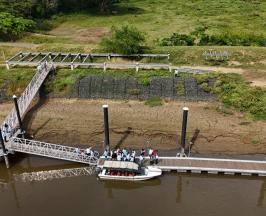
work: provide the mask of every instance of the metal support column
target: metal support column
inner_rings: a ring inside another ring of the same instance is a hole
[[[181,140],[181,150],[179,154],[177,155],[182,157],[186,156],[185,153],[186,138],[187,122],[189,108],[188,107],[184,107],[183,110],[183,118],[182,125]]]
[[[104,145],[105,149],[109,151],[110,149],[109,131],[109,126],[108,111],[108,105],[103,105],[104,117],[104,130],[105,134]]]
[[[19,109],[16,95],[13,95],[13,98],[15,106],[17,116],[19,124],[20,130],[21,133],[24,134],[23,126],[21,118]]]

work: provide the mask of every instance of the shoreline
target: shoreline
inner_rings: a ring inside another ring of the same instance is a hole
[[[159,149],[160,152],[175,156],[177,152],[177,147],[180,146],[180,141],[182,117],[182,107],[186,106],[190,107],[188,122],[187,144],[191,139],[195,130],[199,128],[200,132],[192,149],[192,155],[196,156],[201,155],[220,157],[247,157],[264,158],[260,155],[266,154],[266,122],[262,121],[252,122],[246,120],[239,112],[232,115],[225,115],[216,111],[216,107],[220,104],[216,102],[204,102],[174,101],[166,102],[161,106],[151,108],[138,101],[111,100],[65,99],[61,98],[38,102],[35,100],[23,121],[29,133],[37,140],[51,143],[84,147],[91,146],[102,151],[104,138],[102,105],[108,102],[109,106],[110,129],[111,149],[116,147],[138,149],[151,147],[155,149]],[[0,103],[0,120],[3,120],[13,105],[13,103]],[[257,144],[253,142],[256,138]]]

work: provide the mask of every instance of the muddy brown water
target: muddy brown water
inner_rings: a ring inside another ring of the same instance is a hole
[[[1,215],[14,216],[25,215],[44,216],[57,215],[71,216],[76,215],[80,216],[87,215],[124,215],[128,216],[135,215],[185,215],[190,216],[201,215],[210,216],[217,215],[266,216],[266,178],[258,177],[225,176],[167,173],[156,179],[144,182],[125,182],[99,181],[95,173],[91,175],[70,177],[38,181],[28,181],[15,178],[15,176],[20,176],[24,173],[34,173],[46,170],[58,170],[82,167],[82,165],[56,160],[20,154],[10,159],[12,165],[11,169],[7,170],[3,161],[0,162],[0,207]]]

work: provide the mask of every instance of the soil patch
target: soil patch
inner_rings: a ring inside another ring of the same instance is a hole
[[[190,109],[188,124],[188,141],[192,138],[196,129],[200,130],[198,137],[192,150],[194,153],[207,154],[266,154],[266,122],[261,121],[251,122],[245,120],[241,114],[226,115],[219,113],[215,110],[219,104],[215,102],[165,102],[163,106],[150,108],[142,102],[134,101],[89,100],[77,99],[52,99],[33,107],[24,120],[28,127],[28,131],[34,136],[34,139],[54,143],[72,145],[102,147],[104,138],[103,129],[103,121],[102,104],[109,103],[110,129],[111,146],[133,148],[151,147],[166,150],[177,149],[180,145],[180,139],[182,119],[182,107],[187,105]],[[1,122],[12,107],[12,103],[5,103],[0,105],[0,118]]]
[[[98,43],[102,37],[110,32],[110,31],[108,28],[102,27],[81,28],[76,27],[58,27],[49,32],[49,34],[56,36],[62,36],[66,38],[69,38],[76,42],[87,43]]]

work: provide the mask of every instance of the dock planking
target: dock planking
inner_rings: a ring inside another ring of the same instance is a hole
[[[187,172],[198,173],[221,174],[240,175],[238,174],[245,175],[251,175],[266,176],[266,161],[248,160],[223,159],[210,158],[206,158],[186,157],[184,158],[178,157],[160,157],[158,163],[151,166],[156,166],[164,171],[176,171],[182,173]],[[105,159],[100,158],[98,162],[98,168],[102,168]],[[148,157],[145,157],[144,165],[150,165],[150,161]]]
[[[178,172],[182,172],[209,173],[239,174],[246,175],[253,175],[266,176],[266,161],[244,160],[226,159],[204,158],[195,158],[189,157],[185,158],[173,157],[161,157],[156,165],[164,171],[169,171],[174,170]],[[145,164],[149,163],[147,160]]]

